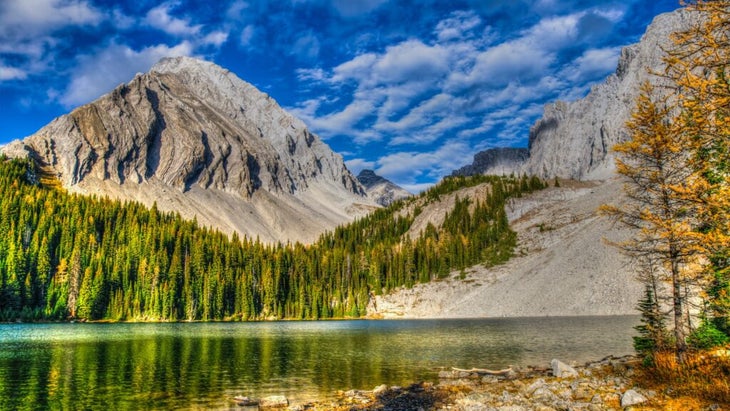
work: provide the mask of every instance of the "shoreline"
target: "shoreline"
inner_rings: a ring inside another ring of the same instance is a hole
[[[640,386],[635,380],[641,361],[635,354],[621,357],[610,356],[580,365],[568,365],[558,360],[553,360],[550,365],[519,367],[512,367],[502,370],[486,370],[480,369],[464,370],[455,368],[439,372],[438,381],[426,381],[416,382],[404,387],[382,385],[370,390],[359,390],[337,391],[333,399],[317,400],[303,404],[270,406],[265,405],[242,408],[248,410],[263,410],[284,409],[294,411],[304,411],[425,410],[489,411],[493,410],[514,411],[582,410],[587,411],[616,410],[646,410],[667,409],[672,401],[670,389],[660,390]],[[721,410],[718,404],[706,403],[701,409]]]

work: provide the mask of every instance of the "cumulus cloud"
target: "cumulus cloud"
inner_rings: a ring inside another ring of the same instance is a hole
[[[95,26],[104,21],[104,15],[86,1],[78,0],[39,0],[35,1],[19,0],[5,0],[0,2],[0,53],[5,54],[5,59],[0,59],[0,64],[3,68],[0,80],[23,79],[30,75],[46,70],[53,62],[53,57],[60,40],[51,35],[65,28]]]
[[[604,77],[606,73],[615,70],[617,66],[617,62],[621,52],[621,47],[608,47],[610,48],[592,49],[587,50],[564,69],[563,76],[573,82],[578,83]]]
[[[481,19],[472,11],[455,11],[447,18],[439,22],[434,31],[437,38],[440,42],[456,40],[461,40],[472,37],[474,35],[473,30],[481,24]]]
[[[60,98],[60,102],[68,107],[87,103],[109,91],[119,84],[129,81],[138,72],[147,72],[151,66],[163,57],[188,56],[193,54],[193,47],[189,42],[185,41],[175,46],[159,45],[147,47],[137,51],[125,45],[114,44],[97,53],[80,57],[78,66],[72,76],[70,83]]]
[[[29,37],[41,32],[46,33],[65,26],[97,24],[103,20],[103,15],[86,1],[82,0],[36,0],[32,1],[24,0],[4,0],[0,5],[0,32],[4,36]]]
[[[202,25],[193,25],[190,19],[182,19],[172,16],[171,13],[179,4],[178,2],[166,2],[149,10],[146,15],[145,22],[151,26],[172,35],[179,36],[191,36],[196,35],[201,31]]]
[[[575,51],[606,34],[602,25],[620,20],[623,12],[608,8],[584,10],[558,15],[548,13],[533,24],[504,36],[473,11],[454,11],[436,23],[429,37],[411,37],[385,47],[380,51],[370,48],[328,70],[320,67],[300,70],[296,73],[302,83],[327,87],[348,103],[331,105],[319,99],[309,99],[298,104],[294,112],[325,138],[341,136],[363,147],[375,142],[403,150],[382,157],[376,161],[376,171],[386,177],[417,190],[421,180],[429,177],[438,178],[467,162],[478,148],[496,145],[511,146],[524,144],[531,124],[541,115],[544,102],[561,97],[579,98],[585,93],[588,82],[604,77],[614,68],[621,48],[612,47],[588,49],[575,56]],[[434,146],[439,148],[425,153],[415,149]],[[591,22],[602,26],[589,29]],[[362,163],[352,160],[353,167]]]

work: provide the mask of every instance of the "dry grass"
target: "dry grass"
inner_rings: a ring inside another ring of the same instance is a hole
[[[668,394],[671,398],[667,403],[665,409],[690,410],[703,408],[707,402],[730,405],[730,358],[726,355],[717,355],[717,352],[702,352],[690,353],[685,364],[679,364],[674,353],[668,352],[655,353],[654,360],[654,366],[641,369],[637,377],[640,385]]]

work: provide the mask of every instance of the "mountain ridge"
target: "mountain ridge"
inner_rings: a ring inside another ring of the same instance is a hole
[[[671,46],[670,33],[690,27],[696,20],[696,15],[681,8],[673,12],[661,14],[655,17],[638,43],[623,48],[615,71],[601,83],[594,85],[585,97],[571,102],[557,101],[545,105],[543,116],[534,123],[529,132],[528,147],[529,155],[522,161],[516,161],[511,152],[505,150],[501,156],[498,152],[488,150],[475,154],[475,162],[453,172],[458,173],[476,173],[519,174],[524,173],[550,179],[555,177],[580,180],[602,180],[610,178],[615,174],[614,155],[611,150],[614,145],[629,138],[624,124],[629,120],[642,85],[646,80],[658,85],[663,80],[654,73],[662,72],[664,51]],[[485,163],[478,159],[493,156],[490,162]],[[503,164],[498,169],[492,168],[491,164]]]

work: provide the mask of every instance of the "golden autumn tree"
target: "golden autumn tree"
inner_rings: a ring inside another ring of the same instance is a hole
[[[667,51],[665,76],[670,80],[682,114],[679,120],[683,132],[686,136],[686,146],[690,156],[688,163],[694,174],[685,196],[694,203],[698,218],[702,223],[697,229],[703,233],[702,250],[707,262],[707,274],[710,280],[706,288],[707,315],[716,327],[730,336],[730,207],[730,0],[690,2],[686,9],[698,17],[697,23],[688,29],[673,34],[674,47]]]
[[[626,207],[604,206],[603,211],[637,231],[633,239],[618,245],[643,268],[639,277],[648,288],[658,280],[666,284],[665,288],[654,288],[646,294],[657,301],[642,301],[642,306],[653,307],[669,305],[672,319],[674,346],[678,359],[683,362],[689,332],[699,335],[692,320],[703,319],[702,327],[708,326],[716,341],[726,341],[730,330],[728,315],[730,311],[730,148],[730,0],[687,2],[686,11],[695,22],[690,29],[672,34],[673,48],[666,50],[665,65],[660,88],[644,85],[631,120],[627,127],[632,139],[615,147],[618,154],[617,171],[628,179],[625,189],[628,199]]]
[[[623,251],[638,262],[643,272],[637,277],[648,286],[658,281],[666,283],[673,328],[676,355],[681,360],[687,350],[686,338],[691,328],[691,318],[687,308],[688,300],[700,272],[698,245],[702,237],[695,229],[697,222],[692,211],[694,203],[684,195],[694,172],[687,166],[688,155],[684,140],[686,136],[676,120],[676,108],[674,99],[658,97],[649,83],[643,85],[632,119],[626,124],[632,139],[613,147],[619,155],[617,161],[617,172],[628,179],[624,189],[628,199],[627,203],[621,206],[605,205],[601,210],[636,231],[630,240],[618,244]],[[659,304],[664,299],[662,290],[652,286],[656,290],[653,294]]]

